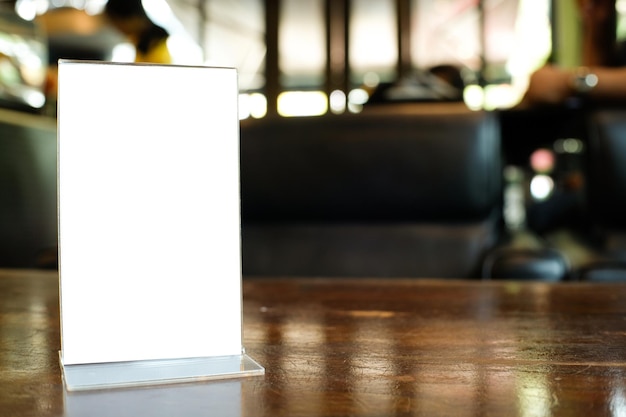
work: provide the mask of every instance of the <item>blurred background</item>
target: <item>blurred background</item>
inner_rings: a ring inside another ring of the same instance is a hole
[[[144,0],[143,5],[151,20],[168,32],[167,42],[172,62],[178,64],[228,66],[238,68],[241,94],[241,118],[279,114],[284,116],[356,112],[381,88],[392,86],[395,98],[418,99],[441,98],[442,92],[432,87],[431,69],[455,70],[453,86],[462,90],[462,99],[472,108],[507,108],[515,105],[525,91],[530,73],[547,61],[573,66],[580,60],[580,35],[574,1],[532,0],[170,0]],[[107,0],[3,0],[0,18],[0,97],[4,104],[53,113],[56,90],[54,69],[59,58],[134,61],[136,52],[132,43],[103,16]],[[618,38],[626,38],[626,0],[617,1],[618,17]]]
[[[547,239],[552,231],[590,229],[588,205],[595,200],[587,194],[589,155],[588,128],[581,104],[575,100],[556,108],[519,111],[518,105],[535,70],[548,63],[572,69],[582,64],[582,24],[575,0],[12,0],[0,0],[0,189],[0,249],[0,265],[17,266],[30,265],[36,250],[36,265],[56,265],[56,136],[57,66],[59,59],[72,59],[233,67],[238,70],[242,149],[259,139],[266,142],[282,137],[288,147],[313,116],[327,115],[316,120],[310,143],[318,144],[338,128],[333,123],[350,123],[351,115],[372,110],[380,114],[379,138],[408,135],[392,116],[410,118],[406,113],[430,111],[432,107],[412,104],[449,102],[473,113],[479,109],[497,114],[502,146],[502,197],[498,208],[508,229],[530,230]],[[616,40],[626,40],[626,0],[616,0]],[[373,132],[355,122],[352,137],[365,140]],[[267,187],[277,186],[276,196],[290,196],[273,181],[266,181],[259,196],[268,196]],[[259,155],[251,153],[249,165],[261,164],[266,172]],[[412,187],[433,183],[431,176],[425,181],[412,180]],[[620,245],[620,254],[626,272],[626,245]],[[446,156],[453,156],[463,148],[449,147]],[[354,162],[357,149],[346,156],[346,163]],[[400,111],[388,103],[411,104]],[[285,160],[283,147],[275,154],[279,161]],[[338,173],[329,172],[327,179],[344,173],[340,165]],[[441,194],[455,194],[443,184]],[[608,184],[620,177],[610,172]],[[610,166],[601,157],[598,167]],[[611,201],[620,201],[611,190]],[[409,145],[419,146],[418,141],[408,140]]]

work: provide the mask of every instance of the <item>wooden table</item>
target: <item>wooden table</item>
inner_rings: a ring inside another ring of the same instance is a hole
[[[476,282],[427,280],[261,279],[244,281],[244,339],[248,354],[267,368],[264,376],[147,388],[65,393],[58,364],[59,336],[59,315],[57,275],[53,272],[0,270],[0,416],[270,416],[613,416],[626,414],[626,284]]]

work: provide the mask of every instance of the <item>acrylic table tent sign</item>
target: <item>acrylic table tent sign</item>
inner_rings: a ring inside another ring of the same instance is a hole
[[[263,374],[265,369],[245,354],[242,343],[242,307],[240,245],[238,85],[236,69],[60,60],[59,64],[58,141],[59,266],[61,319],[61,368],[67,391],[166,383]]]

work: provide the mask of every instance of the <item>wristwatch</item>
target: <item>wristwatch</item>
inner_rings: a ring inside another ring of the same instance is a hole
[[[571,81],[573,89],[577,94],[583,95],[589,93],[598,83],[598,79],[597,75],[592,72],[588,67],[579,67],[574,71],[573,76]]]

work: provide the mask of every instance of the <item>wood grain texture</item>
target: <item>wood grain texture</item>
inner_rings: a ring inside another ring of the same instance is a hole
[[[64,393],[58,361],[59,339],[58,281],[55,272],[0,271],[0,409],[2,416],[121,416],[140,415],[325,416],[549,416],[611,416],[626,413],[626,284],[617,284],[481,282],[424,280],[316,279],[266,279],[244,280],[244,340],[247,353],[266,367],[266,376],[159,387],[75,394]],[[233,387],[235,402],[219,392]]]

